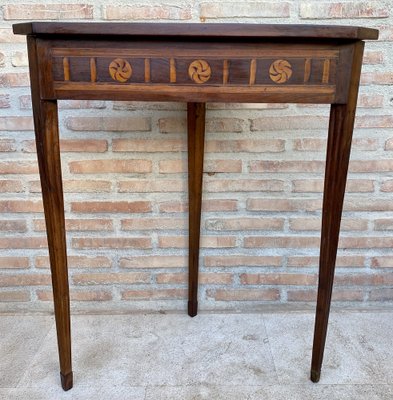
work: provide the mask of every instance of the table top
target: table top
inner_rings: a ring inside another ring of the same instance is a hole
[[[253,24],[231,23],[117,23],[95,22],[38,22],[15,23],[12,30],[16,34],[40,36],[92,36],[96,37],[105,36],[120,36],[153,37],[161,36],[183,38],[197,37],[202,38],[252,38],[297,38],[320,39],[334,39],[373,40],[378,39],[379,30],[358,26],[303,24]]]

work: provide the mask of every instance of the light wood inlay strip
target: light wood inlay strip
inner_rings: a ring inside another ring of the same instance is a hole
[[[97,73],[96,64],[96,60],[93,56],[90,60],[90,68],[91,78],[91,82],[96,82],[97,80]]]
[[[229,59],[237,59],[242,58],[251,59],[249,57],[265,59],[273,57],[278,58],[289,58],[287,57],[302,58],[307,57],[311,58],[315,57],[324,58],[338,58],[339,54],[339,50],[327,49],[326,50],[314,48],[315,49],[298,49],[294,50],[292,47],[287,49],[269,49],[259,48],[251,49],[235,48],[232,46],[226,54],[225,49],[216,50],[218,49],[201,49],[191,48],[182,50],[178,49],[147,48],[123,49],[125,48],[113,49],[69,48],[54,48],[52,52],[53,56],[68,57],[68,56],[79,57],[132,57],[132,56],[145,58],[146,57],[167,57],[184,58],[188,59],[193,58],[200,58],[209,57]],[[237,51],[234,56],[233,50]],[[220,53],[220,57],[216,56]]]
[[[250,74],[249,83],[250,85],[254,85],[255,84],[256,70],[257,64],[256,59],[252,59],[250,65]]]
[[[151,73],[150,60],[149,58],[145,58],[145,63],[144,61],[145,69],[145,82],[150,82],[151,78]]]
[[[305,60],[304,73],[304,81],[305,83],[309,81],[310,76],[311,72],[311,60],[312,59],[308,58]]]
[[[64,79],[66,81],[70,81],[70,68],[69,61],[68,57],[64,57],[63,60]]]
[[[224,85],[228,83],[229,73],[229,62],[228,60],[224,60],[223,63],[223,83]]]
[[[327,84],[329,80],[330,62],[330,60],[329,59],[325,59],[323,67],[323,72],[322,83],[323,83]]]
[[[170,61],[170,82],[172,83],[176,83],[176,63],[174,58],[171,58]]]

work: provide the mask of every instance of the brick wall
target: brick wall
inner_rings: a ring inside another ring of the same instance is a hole
[[[393,300],[393,89],[393,7],[390,1],[351,1],[341,2],[305,1],[267,2],[245,1],[183,2],[150,0],[132,6],[126,1],[93,0],[85,3],[55,1],[46,2],[8,0],[0,9],[0,311],[52,310],[49,266],[34,141],[25,38],[11,34],[11,24],[25,20],[139,21],[301,23],[361,25],[380,29],[380,40],[366,45],[343,219],[334,295],[336,305],[386,305]],[[87,101],[61,101],[59,105],[72,306],[74,310],[185,310],[187,270],[187,220],[185,104]],[[209,104],[207,114],[206,156],[202,224],[200,308],[205,309],[250,309],[270,304],[274,306],[315,304],[323,179],[329,106],[282,104]]]

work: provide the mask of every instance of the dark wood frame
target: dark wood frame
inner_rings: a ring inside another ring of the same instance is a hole
[[[65,391],[72,387],[70,316],[64,208],[59,141],[57,99],[145,100],[150,101],[187,101],[188,107],[189,234],[189,290],[188,313],[192,317],[197,314],[198,267],[202,190],[205,122],[205,101],[246,102],[324,103],[331,104],[328,137],[322,217],[318,295],[311,368],[311,381],[319,382],[327,331],[341,218],[358,92],[365,40],[378,39],[378,30],[361,27],[328,25],[188,24],[100,23],[53,23],[32,22],[13,25],[14,34],[27,35],[32,98],[37,151],[50,258],[62,386]]]

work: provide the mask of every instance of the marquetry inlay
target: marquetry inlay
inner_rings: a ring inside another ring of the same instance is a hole
[[[285,83],[292,75],[292,67],[290,63],[286,60],[275,60],[271,65],[269,70],[270,78],[276,83]]]
[[[113,80],[115,80],[122,83],[126,82],[131,76],[132,74],[132,68],[129,62],[123,59],[117,58],[110,63],[109,68],[109,72]]]
[[[188,72],[190,77],[194,82],[199,83],[203,83],[207,82],[210,78],[211,74],[211,68],[207,61],[203,60],[194,60],[189,66]]]

